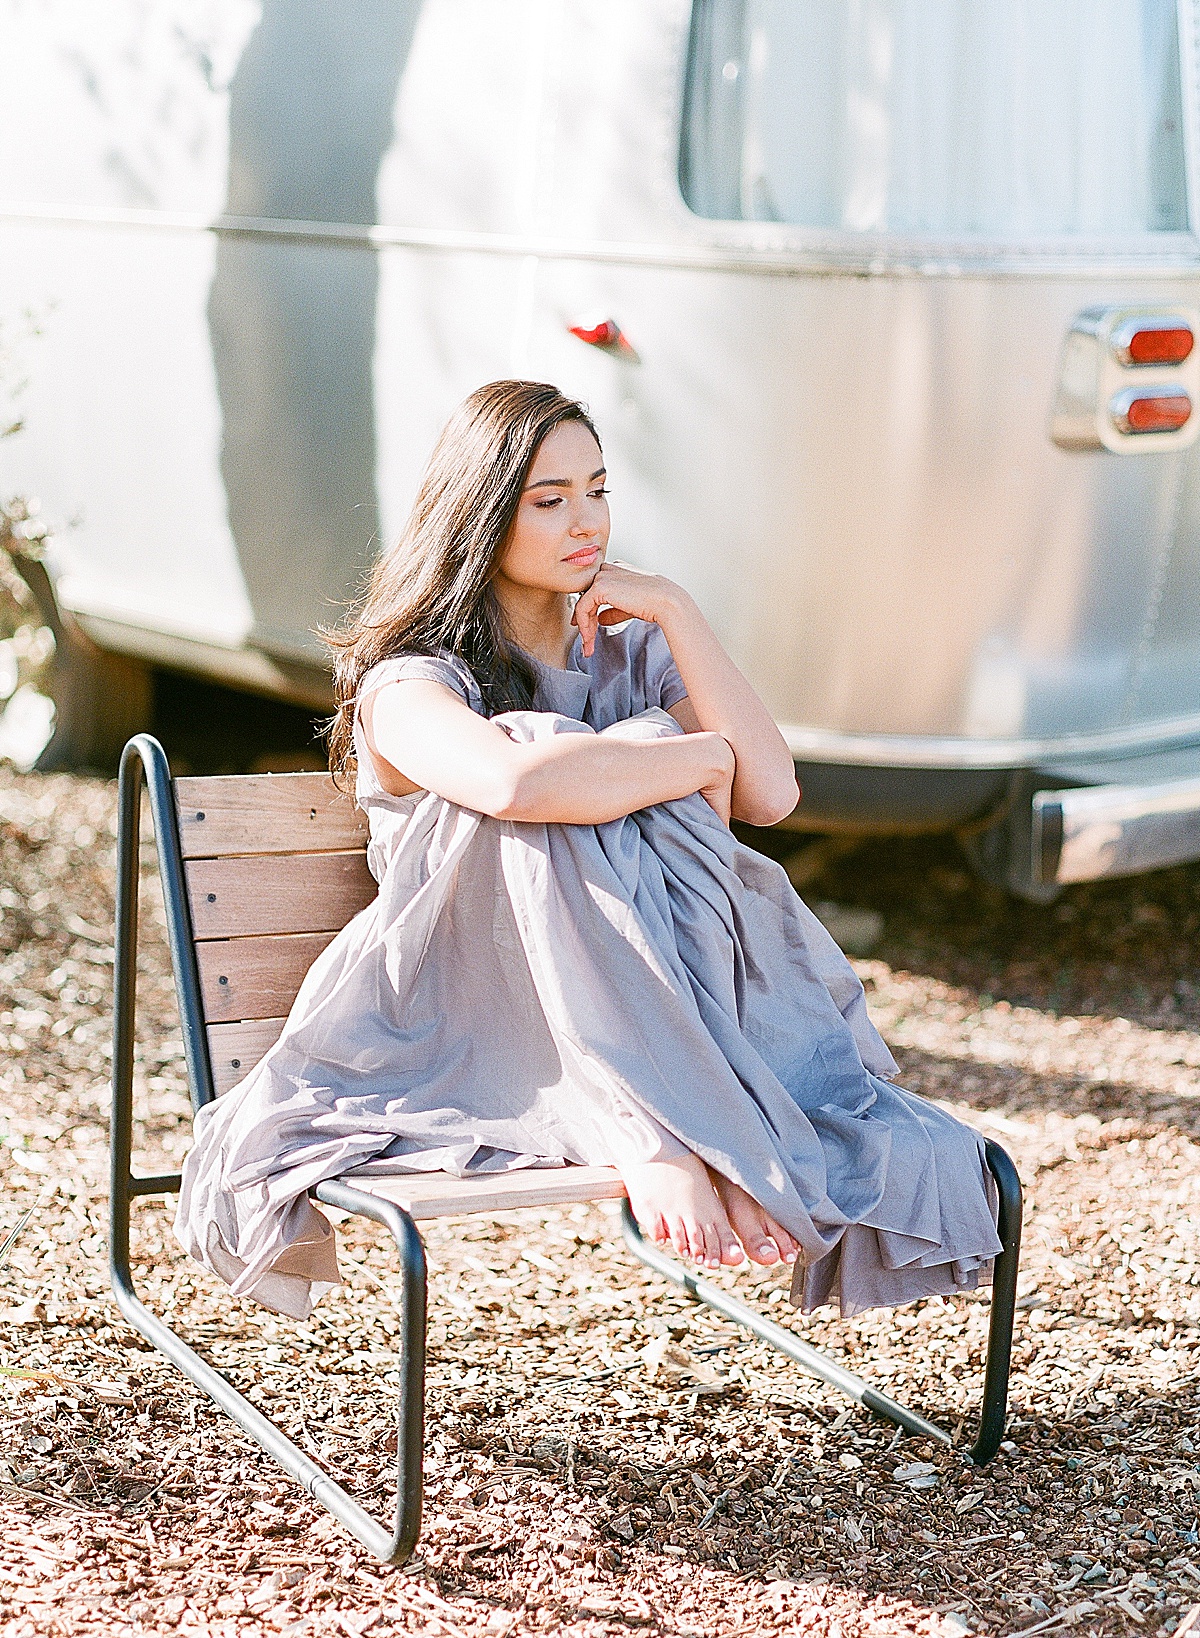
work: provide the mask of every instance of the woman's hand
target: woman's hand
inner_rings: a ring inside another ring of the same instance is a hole
[[[664,577],[639,570],[619,562],[603,564],[588,589],[578,598],[571,619],[580,631],[585,656],[592,656],[598,627],[619,624],[633,618],[663,625],[677,609],[683,594],[675,584]]]
[[[720,735],[732,749],[735,766],[730,775],[731,789],[724,789],[721,779],[701,787],[708,801],[727,823],[731,816],[759,827],[775,824],[791,812],[800,796],[790,750],[768,712],[725,651],[689,594],[666,578],[619,563],[605,564],[577,603],[572,617],[581,634],[585,656],[593,653],[598,627],[638,618],[661,626],[688,695],[669,711],[690,736],[701,730]]]
[[[736,757],[728,742],[719,735],[711,735],[712,739],[719,741],[717,749],[720,766],[714,778],[700,788],[699,792],[726,826],[730,824],[733,784],[737,766]]]

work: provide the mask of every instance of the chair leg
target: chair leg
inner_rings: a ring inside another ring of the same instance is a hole
[[[709,1282],[644,1239],[627,1200],[622,1203],[622,1229],[628,1248],[642,1261],[693,1297],[767,1342],[815,1376],[874,1413],[913,1433],[950,1445],[951,1435],[878,1390],[786,1329]],[[986,1160],[997,1181],[1000,1199],[999,1232],[1003,1248],[995,1263],[982,1410],[978,1435],[968,1454],[975,1465],[984,1465],[997,1453],[1004,1431],[1021,1228],[1021,1188],[1013,1162],[999,1145],[986,1140]]]
[[[421,1529],[427,1316],[427,1269],[423,1241],[412,1217],[399,1205],[364,1192],[337,1178],[316,1186],[317,1199],[375,1221],[390,1231],[397,1248],[401,1274],[399,1349],[401,1359],[400,1402],[397,1426],[397,1491],[395,1532],[389,1553],[379,1555],[398,1565],[409,1559]]]
[[[408,1561],[419,1535],[421,1523],[425,1316],[425,1261],[422,1243],[413,1221],[398,1207],[371,1215],[386,1223],[397,1242],[402,1269],[401,1398],[397,1436],[397,1468],[395,1520],[392,1530],[377,1522],[332,1478],[140,1300],[134,1287],[128,1259],[129,1193],[113,1202],[111,1281],[116,1301],[128,1322],[178,1368],[382,1562],[398,1565]]]
[[[986,1161],[996,1181],[999,1194],[998,1232],[1004,1249],[994,1262],[989,1332],[981,1415],[976,1439],[969,1452],[974,1465],[985,1466],[997,1453],[1004,1435],[1016,1299],[1023,1211],[1022,1190],[1016,1168],[1006,1151],[991,1139],[985,1140]]]

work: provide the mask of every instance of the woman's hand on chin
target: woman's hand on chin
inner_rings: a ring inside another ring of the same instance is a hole
[[[572,621],[580,631],[584,655],[591,657],[599,627],[621,623],[632,617],[664,626],[687,603],[687,593],[667,578],[640,570],[619,562],[604,563],[588,588],[579,598],[572,613]]]

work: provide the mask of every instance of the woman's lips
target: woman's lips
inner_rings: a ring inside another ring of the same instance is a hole
[[[566,563],[582,566],[589,565],[599,556],[599,547],[594,546],[581,549],[565,558]]]

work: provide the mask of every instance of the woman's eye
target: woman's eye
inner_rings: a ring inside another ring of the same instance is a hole
[[[556,496],[552,496],[534,502],[535,507],[539,509],[546,509],[554,507],[560,504],[562,497]]]
[[[601,498],[608,495],[610,491],[607,487],[589,491],[589,498]]]

